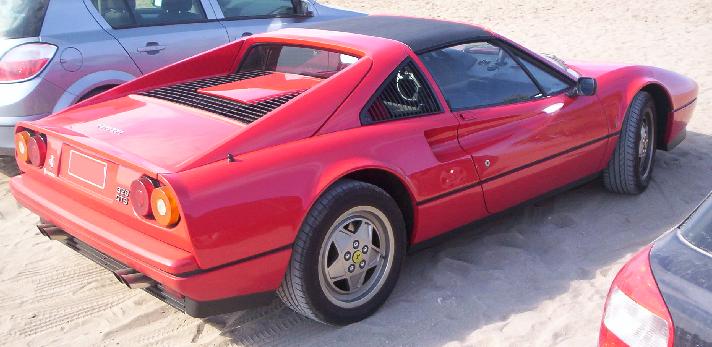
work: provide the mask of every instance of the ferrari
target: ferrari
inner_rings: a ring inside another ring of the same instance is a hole
[[[294,311],[318,321],[338,325],[359,321],[374,313],[392,292],[407,252],[447,232],[592,179],[601,178],[606,189],[623,194],[641,194],[651,182],[656,150],[670,150],[684,139],[699,87],[689,78],[655,67],[574,62],[539,54],[485,28],[464,23],[395,16],[367,16],[249,36],[150,73],[41,120],[18,123],[15,132],[16,156],[21,173],[10,181],[12,192],[19,202],[40,216],[39,231],[106,267],[129,288],[141,288],[191,316],[202,317],[239,310],[273,300],[275,294]]]

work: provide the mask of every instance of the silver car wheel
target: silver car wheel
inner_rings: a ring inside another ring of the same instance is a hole
[[[650,171],[652,164],[652,157],[654,152],[652,147],[655,143],[654,138],[654,131],[652,111],[648,110],[643,117],[640,129],[638,148],[638,156],[639,170],[641,179],[646,179]]]
[[[319,279],[322,290],[329,301],[342,308],[353,308],[363,304],[376,295],[385,282],[392,267],[394,256],[394,239],[392,226],[384,214],[378,209],[368,206],[359,206],[353,208],[341,215],[331,227],[322,244],[319,257]]]

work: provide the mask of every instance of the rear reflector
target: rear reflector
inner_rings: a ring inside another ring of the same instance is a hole
[[[17,82],[28,80],[33,78],[39,74],[48,64],[54,56],[57,50],[56,46],[44,43],[30,43],[17,46],[11,49],[0,58],[0,83]]]
[[[142,177],[132,182],[130,189],[130,195],[132,198],[131,202],[134,210],[138,215],[146,217],[150,216],[152,212],[151,205],[151,196],[155,187],[152,181],[146,177]]]
[[[161,187],[153,190],[151,197],[151,202],[152,212],[154,217],[158,223],[164,226],[173,226],[178,222],[180,218],[176,199],[172,191],[166,187]]]

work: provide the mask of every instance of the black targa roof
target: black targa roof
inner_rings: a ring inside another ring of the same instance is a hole
[[[492,34],[478,27],[460,23],[431,19],[391,16],[365,16],[346,19],[320,22],[306,26],[304,28],[344,32],[380,37],[399,41],[407,45],[415,52],[419,54],[435,49],[455,44],[478,39],[487,39],[492,38]]]

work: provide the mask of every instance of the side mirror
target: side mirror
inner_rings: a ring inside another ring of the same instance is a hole
[[[303,17],[313,17],[314,13],[309,9],[309,3],[305,1],[301,0],[293,0],[294,12],[296,16]]]
[[[573,87],[569,93],[569,96],[592,96],[596,94],[597,88],[597,82],[594,78],[586,77],[580,77],[577,81],[576,85]]]

